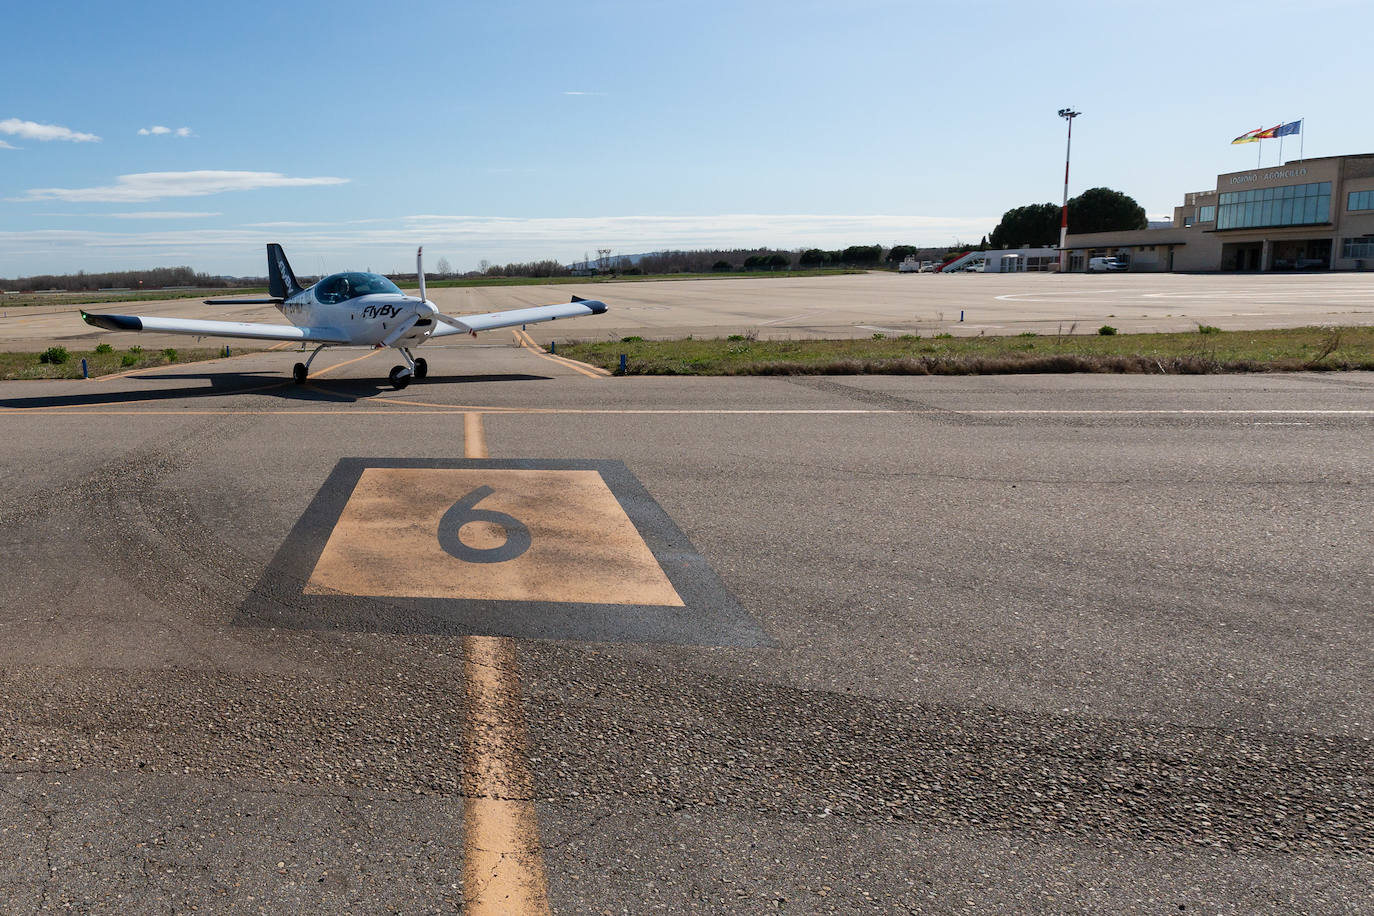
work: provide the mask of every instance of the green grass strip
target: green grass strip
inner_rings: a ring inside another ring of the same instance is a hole
[[[617,341],[559,342],[558,354],[618,372],[620,354],[626,354],[628,375],[934,374],[941,375],[1094,372],[1168,374],[1318,370],[1374,370],[1374,327],[1306,327],[1280,330],[1222,331],[1210,327],[1195,332],[1097,335],[1035,335],[925,338],[914,335],[847,340],[757,340],[741,333],[727,338],[656,341],[630,337]]]

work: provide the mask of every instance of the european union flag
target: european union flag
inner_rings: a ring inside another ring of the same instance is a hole
[[[1300,133],[1302,120],[1293,122],[1283,123],[1275,130],[1273,136],[1279,137],[1296,134]]]

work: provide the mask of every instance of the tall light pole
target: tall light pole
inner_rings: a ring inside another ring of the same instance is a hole
[[[1058,115],[1068,121],[1068,141],[1066,147],[1066,161],[1060,237],[1060,273],[1067,272],[1067,256],[1066,243],[1068,223],[1067,203],[1068,199],[1069,167],[1072,131],[1072,119],[1081,113],[1070,108],[1063,108],[1058,111]]]

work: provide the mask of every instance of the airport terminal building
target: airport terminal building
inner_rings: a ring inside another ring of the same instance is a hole
[[[1084,271],[1090,258],[1114,256],[1134,271],[1239,271],[1374,270],[1374,153],[1292,161],[1283,165],[1218,175],[1215,189],[1185,194],[1183,205],[1174,208],[1172,226],[1142,230],[1074,235],[1071,230],[1066,243],[1069,271]]]

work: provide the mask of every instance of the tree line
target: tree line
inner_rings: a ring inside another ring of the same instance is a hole
[[[477,271],[470,271],[462,275],[468,277],[484,276],[491,277],[533,277],[537,278],[571,276],[573,271],[559,261],[549,259],[535,261],[500,265],[491,264],[485,260],[481,261]]]
[[[554,260],[495,264],[482,260],[477,269],[459,274],[446,269],[447,259],[440,259],[433,277],[559,277],[583,274],[623,276],[768,271],[826,268],[878,268],[897,265],[909,255],[922,253],[936,259],[948,248],[920,248],[910,245],[895,245],[890,248],[876,244],[850,246],[844,249],[826,250],[817,248],[785,250],[772,248],[668,250],[634,256],[618,255],[566,265]],[[413,275],[390,275],[396,281],[415,279]]]
[[[908,256],[923,251],[940,251],[944,249],[920,249],[912,245],[897,245],[890,247],[876,245],[857,245],[831,250],[816,248],[785,250],[772,248],[671,250],[642,255],[632,267],[619,267],[618,272],[624,274],[653,274],[746,272],[830,268],[877,268],[897,265]]]
[[[908,255],[920,251],[941,251],[945,249],[919,249],[910,245],[893,246],[871,245],[832,250],[813,249],[783,250],[767,248],[745,249],[709,249],[662,251],[639,256],[633,264],[629,256],[616,256],[590,265],[592,274],[636,276],[688,273],[775,271],[799,268],[876,268],[896,265]],[[92,273],[84,271],[66,275],[37,275],[12,279],[0,278],[0,288],[25,291],[50,290],[85,292],[107,289],[158,289],[172,287],[223,288],[234,286],[266,285],[266,278],[226,278],[195,272],[191,267],[178,267]],[[548,278],[572,276],[579,271],[554,259],[496,264],[483,260],[477,270],[454,273],[445,257],[436,262],[436,271],[425,271],[430,278],[468,277],[513,277]],[[413,284],[416,280],[414,273],[388,274],[393,281]],[[314,278],[300,275],[299,280],[307,286]]]
[[[115,288],[124,289],[160,289],[170,287],[224,288],[234,284],[224,278],[197,272],[188,266],[93,273],[82,271],[65,275],[39,275],[10,279],[0,278],[0,288],[20,291],[53,290],[81,292]]]

